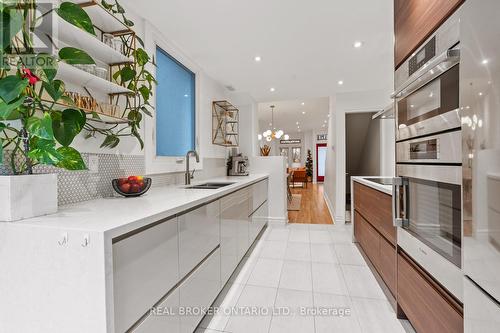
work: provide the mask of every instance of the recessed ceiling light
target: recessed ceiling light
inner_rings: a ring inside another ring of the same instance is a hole
[[[275,88],[273,87],[271,87],[270,90],[270,92],[275,92]]]
[[[303,116],[305,114],[307,113],[304,111],[302,111]]]
[[[326,127],[325,123],[324,125],[323,123],[322,127]]]
[[[296,125],[299,125],[299,122],[296,122]]]
[[[269,126],[272,126],[272,123],[269,123]]]
[[[301,105],[304,106],[305,104],[305,102],[302,102]]]
[[[326,125],[327,121],[327,120],[325,120],[324,122]]]
[[[338,83],[338,85],[342,85],[345,83],[341,80],[339,80]]]
[[[488,64],[489,60],[488,59],[484,59],[483,61],[482,59],[482,64],[484,65]]]
[[[478,95],[481,96],[484,94],[481,92],[479,92]]]
[[[330,115],[330,114],[328,114],[327,116],[329,119]]]
[[[255,56],[254,59],[256,62],[259,62],[263,59],[259,56]]]
[[[364,44],[360,41],[355,41],[353,44],[353,45],[355,48],[359,48]]]

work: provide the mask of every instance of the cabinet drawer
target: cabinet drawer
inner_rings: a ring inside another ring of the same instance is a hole
[[[354,203],[355,209],[383,235],[391,244],[396,245],[396,229],[393,225],[392,214],[392,197],[389,195],[371,188],[367,186],[354,182]]]
[[[268,204],[267,200],[250,216],[249,233],[249,244],[251,245],[255,240],[268,221]]]
[[[222,279],[224,283],[228,280],[230,276],[250,246],[249,239],[249,193],[248,189],[243,189],[227,196],[221,199],[221,251]]]
[[[195,329],[203,317],[204,314],[192,312],[188,315],[188,310],[199,310],[203,307],[207,307],[211,305],[217,296],[221,289],[220,266],[220,249],[218,248],[183,282],[179,288],[180,300],[180,310],[185,312],[180,314],[180,320],[181,328],[180,332],[185,333],[192,333]]]
[[[393,295],[396,295],[396,289],[397,267],[397,260],[396,251],[395,247],[391,244],[384,238],[380,236],[380,243],[379,241],[380,249],[380,253],[378,263],[378,269],[379,273]]]
[[[173,218],[124,239],[119,240],[112,245],[113,253],[113,284],[115,332],[124,332],[128,329],[138,320],[179,281],[178,262],[178,248],[177,219]]]
[[[249,213],[252,214],[254,212],[267,200],[268,196],[268,179],[261,181],[252,185],[251,184],[249,196],[250,208],[250,209]]]
[[[175,332],[179,332],[180,328],[180,318],[178,314],[179,300],[179,293],[177,288],[168,297],[168,298],[158,305],[154,310],[156,312],[150,314],[137,328],[133,330],[133,333],[156,333]]]
[[[443,332],[456,333],[463,332],[464,328],[462,310],[461,304],[457,303],[452,297],[448,295],[444,289],[432,280],[430,276],[413,262],[406,254],[402,252],[398,254],[398,283],[397,292],[399,305],[414,327],[417,332],[428,333],[445,333]]]
[[[220,244],[220,202],[216,201],[191,211],[178,217],[179,221],[179,259],[180,275],[182,279],[187,274],[213,250],[216,246]]]
[[[376,230],[355,210],[355,221],[358,232],[359,239],[357,239],[360,244],[366,255],[378,270],[379,252],[379,246],[380,236]]]

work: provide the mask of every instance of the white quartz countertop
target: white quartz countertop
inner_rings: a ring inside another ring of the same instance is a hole
[[[186,189],[184,185],[176,185],[152,188],[142,196],[134,198],[117,197],[103,198],[60,207],[59,211],[55,214],[49,215],[13,222],[11,226],[27,227],[28,226],[54,228],[65,230],[74,230],[89,232],[106,233],[106,238],[115,237],[146,225],[182,212],[199,205],[216,199],[257,182],[268,178],[268,174],[253,174],[249,176],[233,177],[219,177],[191,183],[191,186],[208,182],[234,182],[234,184],[217,189]]]
[[[355,176],[357,177],[352,177],[352,180],[380,191],[390,195],[392,195],[392,186],[390,185],[383,185],[369,180],[366,178],[373,178],[378,179],[391,178],[389,177],[379,177],[373,176],[359,177]]]

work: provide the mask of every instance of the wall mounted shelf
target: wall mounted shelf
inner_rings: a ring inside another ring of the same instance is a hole
[[[228,147],[235,147],[239,146],[239,110],[228,101],[214,101],[212,104],[212,144]]]

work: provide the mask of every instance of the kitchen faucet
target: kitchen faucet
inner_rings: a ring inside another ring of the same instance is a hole
[[[190,156],[193,155],[196,157],[196,162],[199,163],[199,157],[198,153],[194,150],[191,150],[186,153],[186,162],[185,181],[185,185],[190,185],[192,177],[193,179],[194,177],[194,169],[192,175],[190,172],[190,165],[189,167]]]

